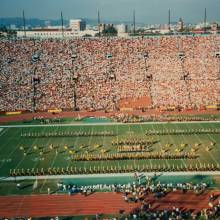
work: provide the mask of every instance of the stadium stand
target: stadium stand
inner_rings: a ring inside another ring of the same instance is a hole
[[[45,111],[49,109],[74,109],[90,111],[104,110],[111,111],[122,109],[154,108],[167,109],[202,109],[208,106],[218,106],[220,99],[220,60],[218,55],[220,42],[220,36],[171,36],[167,37],[138,38],[124,39],[107,38],[95,39],[65,39],[59,40],[55,39],[39,40],[22,39],[16,40],[0,40],[0,111]]]

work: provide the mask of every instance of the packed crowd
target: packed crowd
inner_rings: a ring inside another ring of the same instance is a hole
[[[42,110],[58,108],[62,109],[97,110],[117,110],[121,99],[134,98],[149,97],[153,108],[168,106],[174,106],[184,108],[200,108],[204,106],[216,104],[220,98],[220,83],[218,79],[220,75],[220,62],[216,52],[220,52],[220,36],[185,36],[183,37],[165,37],[126,39],[110,39],[106,38],[96,39],[85,39],[59,40],[55,39],[39,40],[0,40],[0,111],[29,110]]]

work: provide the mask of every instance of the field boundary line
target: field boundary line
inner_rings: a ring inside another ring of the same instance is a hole
[[[123,177],[134,177],[134,172],[130,173],[120,173],[96,174],[91,174],[81,175],[83,174],[75,175],[62,175],[34,176],[22,176],[16,177],[16,180],[34,180],[39,179],[37,180],[48,179],[83,179],[96,178]],[[181,171],[179,172],[143,172],[142,171],[143,175],[150,177],[167,176],[197,176],[195,175],[204,176],[220,176],[220,171]],[[15,179],[15,177],[0,177],[0,181],[14,181]]]
[[[124,123],[120,122],[114,123],[116,122],[108,123],[84,123],[76,124],[72,123],[62,124],[46,124],[26,125],[0,125],[0,128],[13,128],[32,127],[51,127],[62,126],[60,127],[67,126],[95,126],[112,125],[137,125],[141,124],[145,125],[152,124],[199,124],[197,123],[201,124],[206,123],[204,124],[211,123],[220,123],[220,121],[192,121],[184,122],[186,121],[181,122],[177,121],[173,121],[171,122],[151,122],[133,123]]]

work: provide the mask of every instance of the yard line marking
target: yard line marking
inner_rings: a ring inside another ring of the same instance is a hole
[[[189,147],[192,147],[190,146],[189,145],[188,141],[185,135],[181,134],[182,137],[186,144],[188,144],[188,148]],[[200,159],[198,158],[195,159],[199,162],[197,163],[201,163]],[[173,125],[178,129],[179,129],[177,125]],[[186,168],[186,164],[184,160],[184,164]]]
[[[128,123],[129,133],[129,138],[132,139],[133,133],[134,133],[131,129],[130,123],[129,125]],[[134,159],[132,160],[134,168],[136,168],[136,159]]]
[[[74,144],[75,147],[78,142],[79,138],[79,137],[78,135],[75,139]],[[71,160],[70,160],[67,166],[68,168],[70,166],[71,162]],[[80,127],[79,132],[81,132],[82,127]]]
[[[14,136],[19,135],[20,135],[19,131],[18,129],[14,134],[14,135],[7,139],[9,140],[3,144],[0,150],[3,149],[4,151],[4,146],[8,146],[7,145],[11,140],[11,138],[12,140]],[[10,152],[7,156],[10,158],[14,158],[12,156],[17,149],[16,148],[16,147],[11,151]],[[20,144],[22,141],[22,139],[20,139],[17,145],[21,145]],[[0,169],[4,166],[4,162],[1,166],[0,164]],[[19,134],[17,134],[18,132]]]
[[[102,146],[104,147],[105,141],[105,134],[103,136]],[[103,161],[101,161],[100,170],[103,165]],[[105,124],[103,131],[104,130],[105,133],[106,125]]]
[[[119,134],[119,127],[120,126],[116,125],[116,129],[117,133],[116,131],[117,138],[117,142],[118,144]],[[118,160],[118,168],[119,166],[123,167],[123,162],[121,165]],[[114,148],[115,147],[111,145],[111,142],[110,145],[111,146]],[[114,137],[113,138],[114,140]],[[117,149],[117,146],[116,147]]]
[[[58,154],[55,153],[54,157],[53,158],[52,163],[50,165],[51,169],[52,168],[55,162],[58,155]],[[46,184],[47,180],[46,178],[43,182],[43,183],[40,189],[40,191],[41,193],[43,189],[45,184]],[[65,137],[62,137],[61,146],[62,148],[63,144],[63,143],[65,139]],[[49,140],[47,143],[50,141],[50,137]],[[69,132],[70,127],[68,130]],[[58,129],[54,130],[57,131],[57,130]]]
[[[217,165],[218,163],[217,161],[211,152],[209,150],[208,152],[212,158],[216,163]],[[208,135],[212,141],[216,142],[216,141],[208,132],[207,136]],[[203,130],[204,127],[199,124],[199,125]]]
[[[145,133],[143,129],[142,124],[140,124],[141,130],[143,137],[146,137]],[[148,160],[150,161],[150,165],[152,168],[152,159]]]
[[[39,165],[40,161],[37,161],[39,162],[35,164],[34,167],[34,168],[38,167],[36,166]],[[51,138],[48,138],[47,143],[47,147],[49,142],[50,142]],[[40,190],[40,192],[41,192],[43,185],[44,187],[45,182],[43,182],[43,184]],[[56,133],[57,131],[59,127],[58,126],[55,130]],[[55,156],[56,156],[56,155],[55,154]]]
[[[173,144],[177,145],[172,136],[173,135],[168,134],[169,138],[173,143]],[[184,159],[181,159],[181,160],[185,167],[186,167],[186,163],[185,163]],[[165,128],[166,128],[164,125],[164,124],[161,125]]]
[[[33,168],[36,168],[38,166],[41,161],[39,160],[40,161],[36,161],[33,166]],[[25,158],[24,158],[17,164],[15,169],[17,169],[22,162],[23,162]],[[34,146],[37,140],[37,139],[36,137],[32,144],[32,146]],[[29,149],[27,153],[31,151],[30,150],[33,148],[29,147]],[[47,141],[47,145],[50,140],[50,137]],[[33,191],[30,193],[32,194],[35,192]],[[46,131],[46,128],[44,128],[43,131],[43,133],[45,129]],[[40,191],[41,193],[41,190]]]
[[[216,143],[219,141],[216,141],[216,139],[208,133],[207,134],[210,138],[211,139]],[[200,123],[199,126],[203,129],[206,127],[203,127]]]
[[[9,136],[11,137],[7,138],[7,142],[4,142],[0,149],[0,152],[2,148],[3,150],[4,146],[8,146],[7,145],[11,140],[12,139],[13,139],[15,135],[18,135],[16,134],[20,131],[17,130],[14,134],[13,132],[13,136]],[[7,131],[11,128],[6,128],[2,133],[0,136],[3,136],[1,135],[7,132],[5,131]]]
[[[2,134],[4,134],[11,128],[5,128],[7,129],[3,128],[0,128],[0,137],[4,135]]]
[[[156,134],[157,139],[158,138],[161,150],[162,150],[162,146],[161,142],[159,138],[159,135]],[[165,161],[168,167],[169,167],[169,164],[167,158]],[[153,124],[151,125],[153,129],[154,130],[158,130],[154,128]],[[159,161],[160,163],[160,160]]]
[[[88,148],[89,146],[90,150],[92,149],[90,148],[91,146],[90,147],[92,139],[92,135],[90,135],[88,143]],[[84,161],[84,169],[86,166],[86,161]],[[93,132],[93,125],[92,128],[91,132]]]
[[[209,153],[211,152],[208,152],[213,160],[214,160],[216,164],[218,164],[217,160],[214,158],[212,154]],[[201,139],[198,137],[200,136],[195,133],[194,135],[196,136],[200,143],[202,143]],[[186,126],[189,128],[187,125]],[[201,163],[201,162],[200,161],[200,163]]]
[[[24,161],[25,157],[23,157],[19,162],[14,169],[17,169],[22,162]],[[39,138],[35,138],[31,145],[34,146],[38,139]],[[27,152],[27,154],[33,149],[29,146],[29,148]],[[35,165],[34,164],[34,168],[35,168],[40,161],[37,161]],[[45,129],[44,127],[43,132]],[[47,143],[49,141],[48,139]]]
[[[186,142],[187,144],[187,137],[186,139],[185,135],[182,134],[183,138]],[[195,159],[197,160],[200,165],[201,163],[201,161],[199,157]],[[190,128],[186,125],[189,130]],[[176,125],[175,126],[178,128]],[[194,137],[194,134],[193,135]]]

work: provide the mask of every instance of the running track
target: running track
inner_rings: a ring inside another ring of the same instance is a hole
[[[54,114],[46,112],[30,113],[26,113],[19,115],[5,116],[1,116],[0,119],[0,123],[10,122],[15,121],[32,120],[34,116],[35,117],[54,118],[54,117],[59,118],[64,118],[83,117],[91,117],[89,116],[98,117],[110,117],[113,115],[120,113],[121,112],[116,112],[106,113],[102,111],[91,112],[83,111],[78,111],[74,112],[72,111],[70,112],[62,112],[58,114]],[[161,112],[157,110],[153,109],[151,109],[144,112],[140,111],[136,111],[126,112],[126,114],[147,115],[164,115],[162,114],[171,115],[191,115],[210,114],[219,114],[219,110],[198,110],[192,111],[194,110],[187,111],[187,110],[179,112],[180,111],[166,112]]]
[[[124,210],[126,214],[131,212],[137,208],[140,207],[140,203],[126,203],[123,198],[121,193],[95,193],[88,196],[83,196],[79,194],[70,196],[68,195],[43,195],[21,196],[4,196],[0,197],[0,218],[29,217],[66,216],[89,215],[94,215],[98,213],[113,214],[118,214],[120,210]],[[157,210],[172,209],[173,207],[177,207],[181,209],[188,210],[192,210],[196,213],[205,208],[209,208],[208,203],[208,198],[211,192],[206,192],[200,195],[196,195],[192,192],[188,192],[184,194],[179,191],[168,193],[165,197],[157,200],[151,195],[146,197],[146,201],[151,204],[151,210]],[[219,192],[215,192],[214,191],[215,195],[219,195]],[[214,203],[217,203],[219,198],[217,198]]]
[[[95,193],[88,196],[83,196],[79,194],[70,196],[68,195],[50,195],[14,196],[0,197],[0,218],[27,217],[36,217],[59,216],[87,215],[94,215],[98,213],[114,214],[118,214],[120,209],[125,210],[126,213],[128,213],[139,206],[141,204],[135,203],[125,203],[122,194],[110,193]]]

